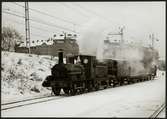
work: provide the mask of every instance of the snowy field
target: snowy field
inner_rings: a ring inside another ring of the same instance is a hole
[[[46,102],[16,108],[7,110],[1,111],[2,117],[143,117],[148,118],[161,104],[165,102],[165,83],[166,79],[165,76],[165,72],[161,71],[158,71],[157,78],[154,80],[139,83],[112,88],[107,89],[89,93],[85,94],[67,97],[58,100],[54,100]],[[160,117],[165,118],[165,111],[161,113]],[[164,75],[161,74],[164,73]]]
[[[22,53],[6,52],[2,51],[1,58],[1,103],[11,102],[12,101],[19,100],[27,98],[35,97],[46,94],[50,93],[51,91],[46,89],[41,86],[41,84],[48,74],[49,75],[50,75],[52,66],[57,63],[57,58],[52,59],[52,61],[50,56],[40,56],[31,54],[31,55],[26,54]]]

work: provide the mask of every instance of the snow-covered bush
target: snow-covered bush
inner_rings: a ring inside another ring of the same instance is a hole
[[[9,27],[2,27],[2,35],[1,46],[2,50],[10,51],[14,51],[15,46],[20,44],[20,42],[21,44],[23,40],[23,36],[21,36],[21,34],[13,28]]]

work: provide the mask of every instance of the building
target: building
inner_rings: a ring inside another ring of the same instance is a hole
[[[42,43],[41,45],[31,46],[30,48],[31,54],[44,55],[57,56],[58,54],[58,50],[61,49],[64,51],[64,56],[75,55],[77,55],[79,52],[79,47],[76,40],[76,35],[67,34],[67,35],[65,34],[63,35],[59,35],[62,37],[56,37],[56,35],[54,35],[54,40],[53,38],[52,44],[48,44],[47,42]],[[15,52],[22,53],[28,53],[28,48],[26,47],[16,47],[15,50]]]

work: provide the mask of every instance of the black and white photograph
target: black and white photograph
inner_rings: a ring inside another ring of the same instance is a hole
[[[124,2],[108,1],[87,1],[83,2],[79,1],[60,1],[50,2],[44,1],[34,2],[30,1],[14,2],[9,2],[5,1],[1,3],[1,96],[1,117],[38,117],[97,118],[166,118],[166,26],[166,1],[131,1]]]

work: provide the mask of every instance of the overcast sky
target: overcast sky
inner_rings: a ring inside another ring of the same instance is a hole
[[[114,33],[119,31],[118,26],[125,26],[124,33],[124,40],[127,42],[139,42],[147,45],[151,43],[149,36],[150,33],[154,33],[155,37],[159,39],[159,41],[155,42],[155,48],[159,50],[161,58],[165,58],[165,16],[165,8],[166,10],[165,2],[29,2],[29,9],[35,9],[30,11],[30,19],[33,19],[33,21],[30,20],[31,31],[31,40],[45,40],[53,36],[53,34],[61,33],[63,31],[70,33],[73,33],[74,30],[78,32],[79,36],[83,33],[79,31],[86,26],[94,32],[101,27],[97,27],[89,28],[92,25],[89,24],[97,24],[97,26],[102,25],[107,26],[110,31]],[[24,23],[24,18],[18,17],[8,14],[3,12],[8,12],[13,13],[20,16],[24,16],[24,2],[18,2],[16,3],[12,2],[2,2],[2,26],[11,26],[15,28],[23,35],[25,34]],[[40,12],[48,13],[46,14],[48,15],[39,13]],[[39,11],[37,13],[35,10]],[[97,21],[93,23],[92,21]],[[89,40],[88,38],[84,40]],[[42,24],[38,22],[44,23]]]

